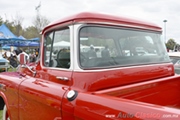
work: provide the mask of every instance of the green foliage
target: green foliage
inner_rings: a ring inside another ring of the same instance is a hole
[[[50,22],[46,17],[39,14],[38,13],[36,17],[33,22],[33,23],[39,34],[41,32],[44,27],[50,23]]]
[[[174,50],[174,47],[178,44],[173,40],[175,39],[169,39],[167,43],[166,44],[167,49]]]
[[[0,120],[2,120],[2,118],[3,110],[0,110]]]
[[[8,68],[8,72],[15,72],[16,70],[16,68]]]
[[[11,32],[17,36],[23,35],[22,36],[28,39],[39,37],[40,39],[40,32],[42,29],[43,28],[48,24],[49,24],[49,20],[45,17],[40,15],[38,15],[38,20],[37,18],[32,22],[34,25],[35,26],[30,26],[26,28],[23,28],[22,26],[22,22],[23,18],[19,16],[18,16],[12,21],[7,20],[3,21],[2,17],[0,15],[0,25],[4,24],[9,28]]]
[[[34,26],[30,26],[26,28],[23,28],[22,25],[22,21],[21,21],[23,18],[19,16],[12,21],[7,20],[3,21],[3,19],[0,15],[0,25],[4,24],[8,25],[7,26],[12,32],[13,33],[17,36],[20,36],[21,35],[28,39],[39,37],[40,39],[40,32],[42,29],[43,28],[48,24],[49,24],[49,20],[44,16],[42,16],[39,14],[37,14],[37,15],[33,22],[32,21],[33,25]],[[167,43],[166,44],[167,49],[173,50],[175,47],[180,48],[180,45],[176,43],[174,39],[169,39]],[[97,41],[99,42],[99,46],[103,46],[105,44],[107,44],[105,43],[103,44],[102,43],[100,40],[95,40],[93,41]],[[92,40],[92,43],[88,43],[89,45],[94,43],[93,42]],[[150,47],[152,46],[147,46],[147,48]],[[108,43],[108,44],[112,44],[110,43]]]
[[[0,15],[0,26],[3,22],[3,19]]]
[[[37,28],[33,26],[30,26],[24,30],[24,37],[26,37],[28,39],[38,37],[40,37],[40,33],[38,32]]]

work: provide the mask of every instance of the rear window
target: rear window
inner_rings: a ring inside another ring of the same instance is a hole
[[[170,60],[165,48],[165,44],[162,42],[160,33],[158,33],[150,31],[142,31],[129,29],[115,28],[108,27],[92,26],[85,26],[80,29],[79,37],[79,41],[80,45],[79,46],[80,66],[83,68],[105,67],[122,66],[128,66],[146,64],[169,62]]]

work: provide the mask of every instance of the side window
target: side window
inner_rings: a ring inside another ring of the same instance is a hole
[[[44,65],[48,67],[63,68],[69,68],[70,66],[70,35],[69,28],[65,28],[63,29],[50,32],[52,33],[48,33],[45,35],[44,50]]]
[[[102,67],[106,65],[108,65],[103,61],[105,61],[112,58],[117,56],[117,49],[115,41],[113,37],[114,36],[107,36],[113,31],[109,30],[108,33],[108,35],[105,30],[106,29],[108,28],[98,27],[82,27],[80,31],[80,49],[79,47],[80,55],[80,63],[82,67]]]
[[[44,49],[44,66],[49,67],[50,59],[50,51],[51,47],[50,49],[52,43],[53,37],[53,32],[49,32],[51,33],[46,33],[44,41],[44,47],[43,45]]]

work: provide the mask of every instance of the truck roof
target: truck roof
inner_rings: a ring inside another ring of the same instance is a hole
[[[110,15],[99,13],[85,12],[81,12],[83,13],[80,13],[64,18],[51,23],[43,29],[42,33],[47,30],[47,29],[60,24],[69,24],[84,23],[88,23],[105,24],[109,24],[121,26],[125,26],[133,28],[138,28],[161,32],[162,31],[161,27],[160,27],[155,24],[149,22],[137,20],[138,19],[132,19],[124,17]]]

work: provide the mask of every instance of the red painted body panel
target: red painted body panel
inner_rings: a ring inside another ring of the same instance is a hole
[[[19,103],[19,107],[20,115],[19,114],[20,119],[32,120],[35,119],[49,119],[47,120],[53,119],[57,117],[61,117],[61,102],[63,95],[65,91],[62,86],[57,85],[57,83],[55,83],[40,79],[36,79],[32,78],[34,79],[29,79],[22,83],[20,89],[19,95],[20,95]],[[45,115],[45,114],[49,114],[50,115]],[[38,89],[33,89],[36,88]]]
[[[173,75],[174,74],[174,70],[172,65],[171,63],[169,64],[161,64],[153,66],[149,65],[149,66],[125,67],[117,69],[112,69],[98,71],[80,72],[75,72],[74,71],[73,76],[74,79],[72,88],[73,87],[87,91],[93,91],[110,88],[113,87],[121,86],[139,82],[152,80],[158,78],[162,78]]]
[[[168,78],[163,78],[155,80],[144,82],[128,85],[120,87],[112,88],[100,91],[94,92],[97,94],[104,94],[117,97],[122,98],[148,103],[164,106],[176,108],[180,108],[180,96],[177,96],[177,95],[180,91],[179,86],[180,88],[180,82],[178,76],[173,76],[173,77],[166,79]],[[163,101],[162,101],[159,99],[163,99]]]
[[[97,119],[97,120],[101,119],[106,120],[106,119],[125,120],[163,120],[168,118],[163,118],[163,115],[174,115],[172,114],[180,115],[179,110],[175,109],[171,109],[169,108],[156,105],[139,102],[134,101],[105,95],[99,94],[100,95],[96,95],[85,93],[81,93],[78,95],[77,102],[76,100],[75,116],[77,116],[77,118],[86,119]],[[179,118],[177,116],[175,119],[179,120]],[[151,115],[147,116],[149,115],[147,114],[153,114]]]
[[[175,115],[173,119],[172,117],[170,119],[180,120],[180,95],[179,97],[180,89],[180,76],[174,74],[173,64],[169,62],[164,62],[157,64],[142,65],[121,67],[113,67],[98,69],[85,70],[75,67],[78,63],[74,63],[70,69],[66,69],[47,67],[44,66],[44,54],[40,54],[40,60],[36,63],[28,64],[32,70],[23,66],[20,67],[17,72],[8,72],[0,74],[0,95],[7,106],[8,112],[12,120],[85,120],[97,120],[101,119],[104,120],[108,119],[123,120],[162,120],[167,119],[165,115]],[[48,31],[52,30],[62,26],[72,25],[79,23],[88,23],[112,26],[120,26],[126,28],[133,28],[152,31],[159,33],[161,32],[161,28],[153,24],[135,20],[113,16],[94,13],[82,13],[58,21],[51,24],[44,29],[42,33],[43,35]],[[70,100],[68,98],[70,90],[74,90],[77,96]],[[74,41],[73,45],[72,49],[78,49]],[[41,52],[45,49],[41,46]],[[73,37],[77,37],[74,32]],[[42,41],[43,43],[44,36],[42,36]]]
[[[20,88],[18,89],[20,90],[19,94],[21,99],[19,101],[20,106],[19,107],[20,115],[20,119],[32,120],[33,119],[58,119],[62,118],[61,111],[62,101],[63,96],[64,98],[64,94],[68,89],[70,85],[70,83],[66,82],[64,82],[56,78],[57,76],[61,76],[61,74],[68,77],[70,80],[71,78],[71,73],[70,71],[66,72],[62,72],[55,70],[46,70],[48,71],[38,70],[36,74],[36,78],[30,78],[25,81],[22,83]],[[26,72],[26,71],[27,70],[23,71]],[[48,115],[43,115],[46,114]]]
[[[162,31],[162,29],[156,25],[152,23],[148,23],[143,21],[127,18],[123,17],[119,17],[115,16],[102,14],[96,13],[85,12],[83,13],[78,14],[62,19],[52,23],[45,28],[44,29],[42,32],[42,35],[47,29],[51,29],[51,28],[60,24],[74,24],[83,22],[84,23],[104,24],[108,24],[109,23],[111,25],[115,24],[117,26],[122,26],[138,28],[151,30],[156,31]]]
[[[19,102],[18,94],[19,84],[26,79],[28,78],[24,77],[21,77],[17,72],[13,72],[9,73],[7,72],[5,73],[1,73],[0,77],[1,81],[0,83],[4,85],[4,89],[2,91],[2,87],[1,89],[2,93],[1,91],[1,96],[4,96],[4,100],[6,104],[8,109],[12,110],[13,111],[9,111],[9,115],[12,116],[14,116],[12,117],[16,120],[20,119],[18,117],[18,111],[19,113],[18,106],[18,100]],[[7,92],[8,90],[8,94]]]

